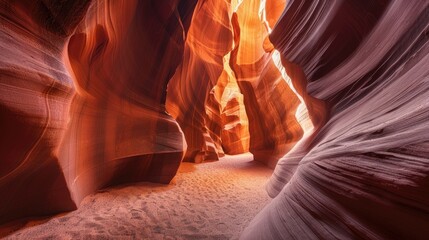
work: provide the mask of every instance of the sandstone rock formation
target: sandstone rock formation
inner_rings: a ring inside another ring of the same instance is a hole
[[[223,128],[221,133],[222,145],[227,154],[237,154],[244,153],[249,151],[250,136],[249,131],[249,125],[245,107],[244,104],[243,94],[241,94],[240,90],[235,78],[229,74],[228,81],[223,91],[221,102],[222,110],[221,117],[221,121]]]
[[[181,60],[184,43],[185,31],[189,25],[189,17],[195,5],[187,1],[160,2],[156,1],[106,1],[95,1],[89,9],[84,20],[70,39],[68,46],[67,41],[89,6],[89,1],[1,1],[1,92],[0,96],[1,136],[0,156],[2,161],[0,168],[0,192],[5,193],[0,199],[0,222],[25,216],[42,215],[75,209],[83,197],[103,187],[124,182],[145,180],[168,183],[175,174],[183,156],[186,146],[183,134],[174,119],[165,112],[166,85]],[[68,72],[65,65],[70,67]]]
[[[185,46],[183,61],[168,85],[167,106],[168,112],[178,121],[185,135],[188,146],[185,160],[193,162],[201,162],[205,160],[218,160],[218,154],[217,149],[221,146],[219,141],[220,127],[208,123],[210,117],[219,120],[220,112],[219,107],[214,98],[214,93],[210,94],[223,70],[223,57],[230,51],[232,44],[232,36],[230,26],[230,12],[229,5],[226,1],[208,0],[198,2],[192,19]],[[209,110],[206,111],[207,101]],[[215,127],[211,129],[207,126]]]
[[[269,21],[261,14],[261,6],[265,6],[265,1],[233,1],[229,3],[222,1],[200,1],[195,10],[185,48],[185,55],[181,66],[169,84],[169,93],[167,97],[167,110],[176,118],[183,130],[188,144],[188,148],[185,161],[201,162],[205,160],[216,160],[225,150],[231,154],[240,153],[248,149],[254,154],[256,159],[274,168],[278,159],[286,153],[301,137],[303,132],[295,116],[296,110],[300,103],[299,99],[289,86],[277,66],[272,53],[265,50],[263,44],[268,34],[267,24],[274,24],[274,20],[282,12],[277,9],[286,6],[284,1],[266,3],[270,10]],[[220,103],[224,89],[226,77],[236,79],[239,89],[228,107],[235,106],[245,106],[245,110],[238,114],[245,125],[249,124],[250,143],[248,148],[246,126],[234,128],[235,117],[227,118],[231,113],[224,113],[222,127],[218,121],[222,115],[221,111],[224,107]],[[243,105],[237,105],[237,99],[243,94]],[[219,131],[224,128],[224,133]]]
[[[244,1],[238,7],[236,14],[236,19],[232,19],[232,23],[234,28],[236,46],[231,53],[231,66],[237,78],[238,83],[243,94],[247,113],[249,120],[250,142],[250,151],[255,156],[255,160],[263,162],[269,166],[274,167],[278,159],[291,149],[294,145],[301,137],[303,133],[302,129],[295,116],[296,109],[300,103],[299,99],[289,86],[274,61],[272,52],[266,52],[263,46],[269,30],[266,25],[265,19],[261,13],[265,6],[263,1]]]
[[[67,125],[70,103],[74,93],[73,83],[62,60],[62,52],[69,36],[83,17],[89,1],[72,1],[63,1],[64,5],[59,5],[52,1],[0,1],[0,53],[0,194],[0,223],[16,218],[34,215],[45,215],[57,212],[75,209],[76,205],[71,199],[59,161],[58,149]]]
[[[306,101],[309,106],[310,116],[319,130],[302,141],[289,153],[280,160],[267,190],[274,199],[252,222],[243,234],[242,239],[330,239],[334,238],[347,239],[353,238],[366,239],[425,239],[429,231],[427,224],[429,220],[429,144],[429,74],[428,1],[290,1],[284,13],[270,36],[270,40],[282,54],[286,69],[297,74],[291,77],[298,89],[307,96]]]
[[[243,239],[423,239],[429,235],[429,2],[400,0],[313,1],[309,0],[174,0],[170,1],[150,0],[0,0],[0,223],[23,217],[47,215],[75,209],[85,196],[107,186],[128,182],[147,181],[167,183],[173,178],[182,159],[194,162],[216,160],[222,155],[250,151],[258,161],[275,168],[266,190],[274,200],[265,207],[243,232]]]
[[[71,112],[71,121],[62,146],[60,160],[64,160],[63,166],[73,198],[77,201],[97,189],[117,183],[148,180],[156,182],[167,183],[173,178],[179,166],[186,147],[182,132],[174,119],[165,112],[164,104],[166,92],[166,85],[181,58],[184,42],[181,20],[177,13],[177,3],[160,4],[154,1],[107,1],[94,3],[76,34],[71,37],[68,49],[68,55],[77,85],[77,94],[73,100]]]

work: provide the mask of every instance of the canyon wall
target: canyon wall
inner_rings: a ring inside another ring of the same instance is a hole
[[[62,60],[62,54],[68,38],[85,13],[90,1],[64,1],[64,5],[55,4],[55,1],[15,1],[12,5],[10,1],[0,1],[0,19],[1,23],[0,32],[0,120],[0,160],[0,223],[13,219],[27,216],[52,214],[61,211],[76,209],[76,203],[72,201],[65,178],[60,166],[58,150],[63,135],[67,127],[70,103],[75,92],[72,81]]]
[[[264,49],[263,44],[268,35],[269,25],[274,23],[281,13],[278,9],[285,8],[285,1],[272,2],[256,1],[199,1],[194,13],[185,47],[185,55],[181,65],[169,84],[167,98],[167,110],[179,123],[184,132],[188,145],[185,161],[202,162],[206,160],[216,160],[225,153],[234,154],[250,151],[256,159],[274,168],[278,159],[291,149],[302,136],[303,132],[295,116],[300,101],[289,85],[276,64],[273,53]],[[270,11],[266,13],[269,19],[265,18],[265,4]],[[225,88],[229,89],[225,94]]]
[[[182,58],[185,36],[195,4],[188,1],[93,1],[28,1],[1,1],[1,9],[0,110],[1,121],[0,154],[1,159],[0,174],[0,223],[21,217],[50,214],[76,209],[83,197],[101,188],[115,184],[144,180],[167,183],[174,177],[186,149],[186,143],[178,123],[165,112],[166,86]]]
[[[256,160],[276,168],[266,189],[274,200],[259,213],[244,232],[243,239],[325,239],[338,238],[381,239],[390,238],[413,239],[425,238],[429,233],[429,100],[429,2],[398,0],[320,1],[301,0],[231,1],[205,0],[197,1],[120,0],[88,1],[21,0],[15,1],[0,0],[0,158],[0,223],[23,217],[46,215],[76,209],[83,197],[101,188],[126,182],[145,181],[168,183],[173,178],[182,159],[194,162],[216,160],[224,154],[252,152]]]
[[[179,123],[185,135],[188,146],[185,161],[198,162],[202,162],[206,160],[218,160],[219,156],[222,152],[220,137],[221,130],[220,121],[220,98],[216,98],[215,94],[212,90],[216,84],[223,70],[223,57],[230,51],[232,44],[232,36],[230,26],[230,5],[225,1],[208,0],[206,1],[198,1],[191,23],[185,46],[183,61],[168,85],[167,104],[167,110]]]
[[[164,107],[167,84],[181,60],[184,42],[184,29],[177,9],[178,2],[160,3],[156,1],[103,1],[94,3],[89,10],[85,19],[70,40],[68,50],[70,65],[76,81],[77,93],[72,102],[71,120],[62,145],[60,160],[64,161],[63,168],[73,198],[77,201],[97,189],[114,184],[147,180],[155,182],[169,183],[176,173],[186,148],[186,144],[179,126],[172,117],[167,114]]]
[[[267,188],[270,195],[276,198],[260,212],[243,233],[243,239],[425,239],[429,232],[427,225],[429,221],[429,115],[429,39],[428,35],[429,19],[429,3],[424,1],[290,1],[270,36],[271,43],[282,53],[282,61],[296,89],[301,92],[307,104],[310,117],[315,125],[313,133],[306,136],[286,155],[279,162]]]
[[[255,160],[262,162],[267,165],[274,168],[279,158],[289,151],[302,136],[303,132],[301,127],[295,116],[297,108],[300,103],[299,99],[289,86],[277,65],[276,64],[273,52],[268,51],[264,48],[264,44],[270,30],[269,23],[264,15],[268,13],[265,8],[267,4],[263,1],[243,1],[237,8],[235,18],[232,19],[236,46],[231,53],[230,65],[236,76],[238,84],[243,94],[245,106],[249,121],[250,145],[249,150],[254,156]],[[272,7],[269,15],[272,19],[276,17]],[[280,8],[283,6],[280,1],[276,7]]]

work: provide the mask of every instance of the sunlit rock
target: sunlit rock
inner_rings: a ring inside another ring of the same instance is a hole
[[[299,0],[173,0],[102,0],[98,1],[62,0],[0,0],[0,223],[26,217],[50,215],[77,208],[84,197],[108,186],[129,182],[148,181],[167,183],[174,177],[182,159],[196,163],[218,159],[225,154],[250,153],[209,166],[223,166],[228,173],[226,178],[218,178],[219,171],[210,171],[211,176],[205,176],[183,173],[173,185],[152,192],[160,199],[169,197],[191,212],[207,213],[207,196],[182,198],[176,189],[194,188],[189,193],[202,196],[207,188],[219,198],[212,208],[238,206],[246,201],[236,199],[232,189],[244,189],[253,184],[253,174],[269,173],[248,162],[253,158],[275,169],[267,186],[267,192],[274,199],[263,209],[243,232],[242,239],[426,239],[429,233],[429,37],[429,2],[397,0],[321,1]],[[170,209],[156,200],[149,203],[156,207],[144,213],[155,223],[164,218],[176,223],[181,210]],[[148,210],[145,194],[136,198],[128,191],[122,191],[128,193],[130,206]],[[200,216],[183,222],[186,232],[199,235]],[[50,220],[67,226],[71,221],[67,215]],[[127,216],[134,217],[137,212],[119,207]],[[164,227],[171,230],[172,224],[154,228],[153,237]],[[214,224],[215,234],[227,225]],[[250,169],[260,170],[247,172],[244,178],[236,176]],[[192,163],[186,171],[199,171]],[[230,212],[236,220],[237,208]],[[160,216],[148,216],[154,211]],[[155,187],[149,184],[138,187]]]
[[[238,85],[234,74],[229,65],[229,59],[230,55],[229,54],[224,57],[224,70],[221,75],[215,88],[219,93],[221,109],[221,119],[222,127],[221,136],[223,149],[228,154],[238,154],[248,152],[249,150],[250,137],[249,132],[249,124],[244,102],[243,95]]]
[[[232,48],[232,34],[230,24],[230,6],[226,1],[208,0],[208,1],[198,1],[191,23],[185,45],[183,61],[168,84],[167,105],[168,112],[177,120],[185,135],[188,146],[184,161],[201,162],[205,160],[218,160],[218,154],[216,144],[219,143],[218,139],[220,132],[214,129],[209,130],[207,125],[208,119],[206,108],[207,100],[211,109],[207,111],[214,117],[218,118],[218,108],[214,102],[213,96],[210,92],[216,84],[219,77],[223,70],[223,58]],[[217,132],[214,141],[212,138],[214,132]]]
[[[227,96],[227,100],[221,115],[223,127],[222,132],[222,143],[226,153],[231,154],[238,154],[248,152],[249,148],[249,141],[250,139],[248,127],[248,122],[243,101],[243,95],[237,91],[233,91]]]
[[[230,64],[237,78],[237,81],[244,96],[244,103],[249,121],[250,143],[250,151],[255,156],[255,160],[263,162],[269,166],[274,167],[279,158],[289,151],[301,137],[303,133],[302,129],[295,116],[296,109],[300,103],[299,99],[286,82],[281,73],[275,64],[272,56],[273,52],[267,52],[264,48],[264,42],[268,34],[269,29],[262,15],[264,5],[259,1],[244,1],[239,5],[235,16],[232,20],[232,24],[234,28],[235,47],[231,54],[231,59]],[[252,52],[247,50],[252,48]]]
[[[205,123],[207,131],[209,134],[210,138],[206,138],[206,141],[213,142],[215,149],[207,151],[214,155],[211,157],[209,156],[205,159],[217,159],[217,157],[221,157],[224,155],[224,151],[222,147],[222,142],[221,135],[222,129],[221,108],[221,104],[219,98],[216,93],[216,85],[209,93],[206,102],[205,107],[205,111],[207,115],[206,121]]]

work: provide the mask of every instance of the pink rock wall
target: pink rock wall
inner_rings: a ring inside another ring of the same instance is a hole
[[[290,1],[285,11],[270,37],[274,45],[282,54],[285,67],[290,64],[296,73],[301,72],[301,78],[295,77],[295,84],[309,95],[308,101],[323,101],[329,108],[309,107],[315,121],[322,115],[327,116],[314,134],[304,139],[290,152],[280,160],[268,186],[268,192],[274,199],[251,223],[243,234],[242,239],[392,239],[425,239],[429,231],[427,224],[429,220],[429,120],[429,73],[428,2],[422,1]]]

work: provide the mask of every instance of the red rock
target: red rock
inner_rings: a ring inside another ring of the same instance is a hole
[[[245,153],[249,151],[249,142],[250,138],[248,126],[248,121],[243,100],[243,95],[239,91],[232,91],[229,96],[226,96],[226,103],[222,112],[222,122],[223,126],[222,133],[222,143],[226,153],[232,155],[236,154]],[[236,84],[236,89],[238,90],[238,85]]]
[[[183,61],[173,77],[168,84],[167,107],[168,112],[177,120],[185,135],[188,146],[184,161],[199,162],[206,160],[217,160],[219,154],[217,150],[220,146],[219,141],[220,130],[219,126],[208,126],[211,118],[219,119],[218,114],[218,108],[210,92],[216,84],[223,70],[223,57],[231,50],[232,40],[232,35],[229,22],[230,5],[223,1],[211,0],[206,1],[199,1],[195,9],[186,41]],[[209,113],[210,117],[206,114]]]
[[[74,93],[73,84],[62,61],[62,50],[66,43],[68,36],[82,17],[88,5],[88,1],[64,1],[64,6],[58,6],[52,1],[20,1],[12,2],[0,1],[0,53],[0,161],[0,223],[14,219],[34,215],[45,215],[76,208],[76,203],[72,201],[66,183],[65,177],[59,163],[58,149],[67,125],[70,102]]]
[[[103,187],[120,183],[146,180],[164,183],[168,183],[175,174],[184,154],[186,143],[180,128],[173,118],[165,112],[166,85],[181,60],[184,41],[184,28],[189,20],[189,15],[194,5],[176,2],[162,3],[155,1],[96,1],[66,47],[68,37],[85,14],[90,1],[64,1],[60,4],[55,1],[18,1],[11,3],[1,1],[1,67],[0,110],[1,122],[0,155],[3,160],[0,169],[0,192],[5,193],[0,199],[0,222],[22,217],[49,214],[75,209],[83,197]],[[68,50],[73,81],[65,67]]]
[[[249,130],[249,125],[242,94],[232,71],[228,64],[229,54],[224,59],[225,63],[224,66],[224,70],[219,78],[217,85],[214,87],[216,94],[220,100],[221,114],[220,118],[221,128],[221,135],[222,145],[225,152],[232,155],[249,152],[249,143],[250,139]]]
[[[276,168],[266,188],[273,199],[244,230],[242,239],[424,239],[428,235],[429,209],[429,83],[428,2],[371,0],[347,1],[268,0],[264,1],[163,1],[131,0],[95,1],[88,11],[89,1],[22,0],[12,1],[1,0],[0,5],[0,158],[0,223],[19,218],[52,214],[75,209],[85,196],[107,186],[128,182],[147,181],[167,183],[173,178],[184,155],[187,161],[200,162],[217,159],[225,153],[234,154],[250,150],[257,160]]]
[[[61,151],[61,159],[63,167],[73,199],[78,202],[87,195],[103,187],[126,182],[147,181],[169,183],[176,173],[186,149],[186,143],[180,128],[173,118],[166,113],[164,105],[166,90],[166,85],[182,56],[184,40],[181,19],[173,13],[177,7],[177,2],[162,3],[146,1],[114,1],[94,3],[80,29],[70,40],[68,51],[71,65],[77,85],[78,93],[73,102],[71,112],[72,118]]]

